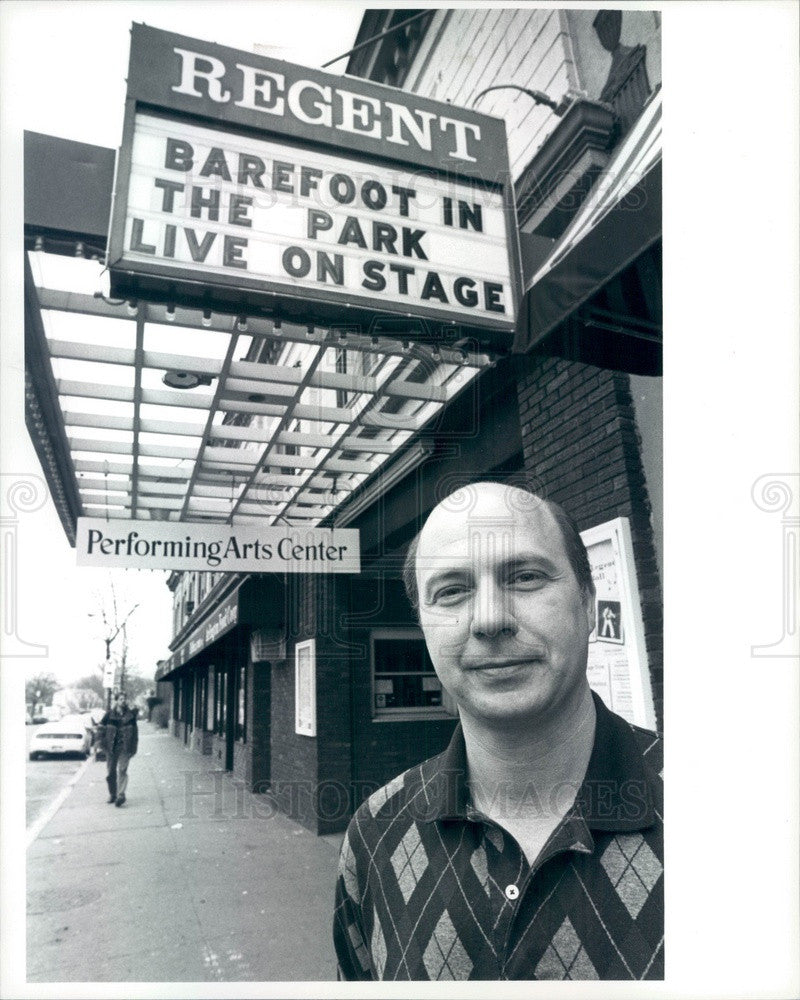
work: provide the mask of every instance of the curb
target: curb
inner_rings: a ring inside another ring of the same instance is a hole
[[[56,797],[26,831],[26,850],[33,844],[45,827],[55,815],[72,792],[75,786],[93,761],[91,754],[82,764],[74,775]]]

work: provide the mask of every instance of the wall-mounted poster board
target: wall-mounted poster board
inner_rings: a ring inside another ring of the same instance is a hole
[[[591,687],[611,710],[631,722],[649,729],[655,729],[656,723],[648,664],[644,640],[644,628],[628,518],[618,518],[582,532],[581,536],[587,549],[596,591],[595,602],[595,627],[589,641],[588,678]]]
[[[295,733],[310,736],[316,736],[316,667],[315,640],[311,639],[296,644],[295,649]]]

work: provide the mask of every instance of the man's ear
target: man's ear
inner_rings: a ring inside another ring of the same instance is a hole
[[[595,600],[595,593],[593,589],[592,591],[584,595],[584,603],[587,619],[589,634],[595,629],[596,625]]]

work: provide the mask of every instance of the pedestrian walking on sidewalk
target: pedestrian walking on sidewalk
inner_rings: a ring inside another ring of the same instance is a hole
[[[115,803],[117,807],[122,806],[126,799],[129,760],[136,754],[138,746],[137,712],[129,707],[124,694],[118,691],[114,693],[112,708],[105,713],[101,722],[101,742],[106,752],[107,766],[107,781],[109,792],[108,803]]]

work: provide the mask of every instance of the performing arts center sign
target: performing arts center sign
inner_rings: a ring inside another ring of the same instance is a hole
[[[520,292],[520,262],[505,130],[502,120],[355,78],[335,75],[133,24],[124,133],[118,163],[108,257],[113,294],[331,326],[374,323],[376,315],[389,324],[423,319],[431,337],[452,324],[498,348],[510,346]]]
[[[360,569],[359,531],[352,529],[262,527],[247,525],[176,523],[82,517],[78,519],[76,545],[77,564],[83,566],[226,572],[337,573],[358,573]]]

